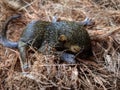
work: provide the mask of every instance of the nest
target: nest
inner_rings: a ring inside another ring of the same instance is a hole
[[[0,52],[1,50],[0,57],[0,89],[2,90],[6,89],[11,90],[37,90],[46,89],[50,90],[63,89],[67,90],[71,89],[76,90],[116,90],[114,89],[119,90],[120,88],[120,25],[119,27],[120,21],[120,4],[119,6],[120,1],[118,0],[103,0],[99,1],[95,0],[87,0],[83,1],[77,0],[30,0],[29,1],[25,6],[21,6],[19,10],[12,10],[15,8],[7,8],[6,4],[4,4],[1,0],[0,3],[0,18],[1,16],[0,28],[2,28],[2,25],[6,19],[8,17],[14,14],[18,13],[22,13],[23,17],[20,20],[14,21],[9,25],[8,36],[11,40],[16,41],[18,40],[23,29],[26,25],[28,23],[32,20],[36,20],[40,19],[42,20],[51,21],[51,18],[55,15],[57,15],[61,20],[76,21],[83,20],[86,16],[92,19],[95,23],[93,26],[90,26],[86,27],[89,33],[91,38],[94,56],[87,60],[79,59],[80,62],[75,64],[60,63],[60,59],[53,55],[42,55],[42,54],[35,51],[29,53],[29,60],[32,62],[30,74],[25,74],[21,73],[21,71],[19,59],[19,51],[10,49],[0,46]],[[26,1],[27,3],[27,0],[23,0]]]

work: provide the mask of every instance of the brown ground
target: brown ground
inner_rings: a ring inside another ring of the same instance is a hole
[[[80,63],[79,63],[72,65],[64,63],[60,64],[58,59],[56,59],[56,57],[52,55],[43,55],[39,53],[35,52],[36,53],[30,53],[29,58],[30,61],[32,62],[31,71],[28,75],[22,75],[19,60],[19,52],[16,50],[9,49],[2,46],[0,46],[0,90],[46,90],[44,89],[52,90],[61,89],[65,90],[69,89],[78,90],[120,90],[120,25],[120,1],[118,0],[33,0],[31,4],[21,10],[14,10],[9,7],[8,8],[8,4],[3,4],[2,0],[0,2],[0,31],[2,28],[2,26],[5,20],[12,15],[19,13],[23,15],[21,19],[14,21],[9,25],[8,36],[11,40],[16,41],[18,40],[23,29],[26,25],[28,23],[32,20],[38,20],[38,19],[42,20],[51,21],[51,18],[56,14],[62,20],[77,21],[82,20],[87,16],[92,19],[95,23],[95,25],[91,27],[87,27],[87,29],[91,37],[94,56],[94,61],[86,60],[80,60]],[[29,0],[24,0],[27,1],[31,1]]]

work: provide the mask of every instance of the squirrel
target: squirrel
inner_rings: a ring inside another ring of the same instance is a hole
[[[69,63],[69,61],[74,63],[74,56],[77,55],[77,57],[84,58],[91,56],[92,54],[91,42],[90,37],[87,31],[84,27],[85,25],[89,25],[90,23],[90,19],[86,18],[85,20],[81,22],[69,21],[57,21],[57,20],[53,22],[43,21],[39,20],[35,21],[31,21],[25,28],[21,35],[20,39],[16,42],[11,41],[8,39],[7,38],[6,31],[7,33],[9,23],[14,19],[21,17],[21,15],[15,15],[11,17],[6,21],[0,34],[0,44],[6,47],[10,48],[15,49],[15,48],[19,50],[20,54],[21,67],[23,72],[27,72],[27,71],[30,67],[30,66],[27,60],[26,55],[26,50],[31,46],[41,52],[45,52],[44,51],[46,44],[46,43],[51,47],[55,49],[57,50],[55,51],[64,51],[63,55],[60,57],[63,59]],[[67,58],[72,60],[69,60],[67,61]]]

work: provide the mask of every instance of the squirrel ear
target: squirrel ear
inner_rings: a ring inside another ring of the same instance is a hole
[[[62,35],[59,36],[58,40],[62,42],[63,42],[67,41],[67,37],[66,36],[62,34]]]

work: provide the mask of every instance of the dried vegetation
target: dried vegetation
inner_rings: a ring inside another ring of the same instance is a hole
[[[76,21],[83,20],[86,16],[92,19],[95,23],[95,25],[87,27],[87,29],[91,37],[94,56],[91,60],[79,60],[80,62],[76,64],[72,64],[60,63],[60,60],[53,55],[43,55],[34,51],[29,53],[29,59],[32,63],[30,74],[24,75],[21,72],[19,60],[19,51],[10,49],[0,46],[0,90],[43,90],[47,89],[50,90],[54,90],[60,89],[67,90],[71,89],[76,90],[120,90],[120,1],[118,0],[22,0],[28,2],[18,9],[20,10],[15,9],[7,4],[2,2],[6,0],[0,0],[0,31],[2,28],[2,26],[5,20],[10,16],[17,13],[22,13],[23,17],[21,19],[14,21],[9,25],[8,36],[11,40],[17,41],[19,38],[22,31],[26,24],[32,20],[38,20],[38,19],[42,20],[51,21],[52,16],[56,15],[62,20]],[[11,1],[13,0],[8,0]]]

